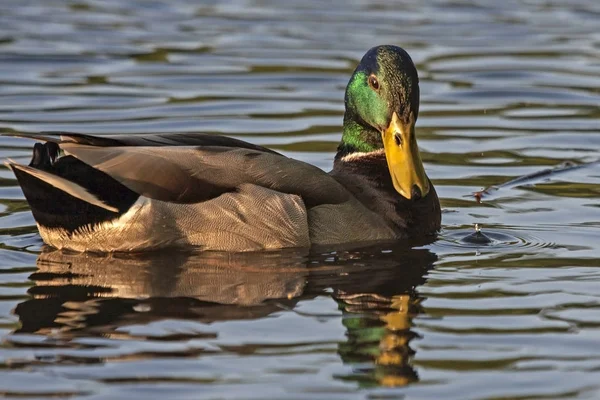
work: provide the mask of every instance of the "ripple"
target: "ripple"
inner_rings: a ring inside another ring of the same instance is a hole
[[[543,240],[533,235],[521,231],[517,232],[513,230],[499,228],[479,229],[460,229],[449,232],[443,233],[440,240],[435,244],[437,245],[469,249],[482,249],[505,250],[522,250],[552,248],[556,247],[556,243],[543,241]]]

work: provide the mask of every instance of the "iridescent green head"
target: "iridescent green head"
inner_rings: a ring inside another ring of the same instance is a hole
[[[337,155],[342,156],[357,152],[371,152],[384,148],[394,187],[405,199],[420,198],[429,192],[429,182],[425,174],[416,141],[414,127],[418,116],[419,104],[419,91],[417,71],[408,53],[400,47],[387,45],[372,48],[363,57],[353,74],[346,89],[345,102],[344,131]]]

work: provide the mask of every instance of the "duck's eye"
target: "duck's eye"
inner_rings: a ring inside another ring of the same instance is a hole
[[[368,79],[368,83],[371,88],[376,91],[378,91],[380,87],[379,82],[376,76],[372,74],[373,75],[370,75]]]

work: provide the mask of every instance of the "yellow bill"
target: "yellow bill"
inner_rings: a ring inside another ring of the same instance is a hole
[[[394,187],[398,193],[407,199],[412,199],[413,195],[418,198],[426,196],[429,191],[429,182],[422,163],[414,132],[414,122],[409,123],[408,126],[402,123],[394,111],[389,127],[382,132],[382,137],[388,166]]]

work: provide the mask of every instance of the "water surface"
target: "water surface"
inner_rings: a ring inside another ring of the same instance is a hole
[[[417,127],[424,163],[443,203],[443,229],[437,242],[425,245],[394,244],[325,252],[282,251],[264,254],[163,253],[139,257],[62,254],[43,248],[31,214],[12,173],[0,168],[0,395],[24,398],[333,399],[496,399],[599,398],[600,386],[600,166],[595,164],[600,146],[600,7],[597,1],[409,1],[394,5],[387,2],[253,1],[26,1],[0,3],[0,129],[21,132],[63,130],[97,134],[169,132],[207,132],[232,135],[329,169],[340,136],[344,88],[356,63],[370,46],[387,43],[402,45],[412,56],[420,72],[422,103]],[[471,193],[565,163],[588,166],[502,186],[477,202]],[[30,156],[30,141],[0,137],[0,157],[26,162]],[[489,241],[464,240],[474,229],[478,223]]]

